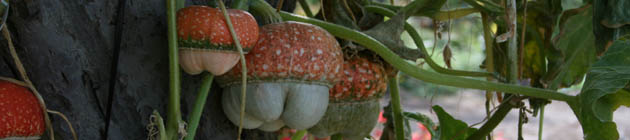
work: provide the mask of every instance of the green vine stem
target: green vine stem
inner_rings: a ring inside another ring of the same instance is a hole
[[[210,73],[206,73],[203,78],[203,82],[202,83],[197,97],[193,108],[192,112],[189,117],[188,124],[187,136],[184,138],[187,140],[194,140],[200,119],[207,99],[209,92],[211,88],[214,76]]]
[[[433,14],[433,19],[439,21],[443,21],[451,19],[455,19],[463,17],[480,11],[475,8],[465,8],[463,9],[459,9],[448,11],[443,11],[439,12],[434,15]]]
[[[262,0],[251,0],[249,5],[252,12],[252,14],[258,15],[263,18],[261,19],[263,20],[258,20],[259,23],[266,24],[281,22],[282,20],[282,18],[280,16],[273,7],[266,2]]]
[[[249,5],[248,6],[249,0],[233,0],[232,3],[231,8],[235,9],[246,10],[247,10]],[[218,0],[221,1],[223,0]]]
[[[509,74],[507,78],[509,82],[513,84],[517,83],[518,79],[518,44],[517,35],[518,37],[517,30],[516,4],[515,0],[506,0],[506,9],[505,7],[506,13],[507,21],[506,25],[508,25],[508,31],[511,35],[508,41],[508,50],[507,48],[508,63],[509,67],[508,68],[508,74]]]
[[[491,133],[494,128],[499,125],[499,124],[512,109],[514,107],[513,103],[510,102],[511,100],[514,96],[509,96],[508,98],[507,96],[503,103],[500,104],[497,110],[488,120],[487,122],[471,135],[466,139],[469,140],[481,140],[489,134]]]
[[[410,16],[414,14],[425,6],[429,4],[426,3],[428,3],[432,0],[415,0],[403,7],[397,12],[399,13],[403,13],[406,20],[408,16]]]
[[[519,140],[523,140],[523,131],[524,119],[524,115],[526,115],[524,110],[522,109],[524,108],[518,108],[518,112],[519,116],[517,122],[518,120],[517,133],[517,139]]]
[[[307,130],[298,130],[291,138],[291,140],[302,140],[306,134],[307,132]]]
[[[152,117],[156,117],[155,118],[157,122],[158,132],[158,136],[160,139],[161,140],[166,140],[168,136],[166,134],[166,130],[163,119],[162,118],[157,110],[154,110],[153,113]]]
[[[485,51],[486,55],[485,64],[485,69],[490,73],[494,73],[494,55],[493,50],[494,40],[492,37],[493,33],[492,33],[490,25],[491,23],[490,19],[487,13],[483,12],[481,12],[482,21],[483,27],[483,34],[485,45]],[[490,110],[490,106],[493,105],[493,95],[492,91],[486,91],[486,112],[487,116],[491,116]],[[485,79],[488,81],[493,81],[493,76],[489,76]],[[491,131],[488,136],[488,139],[492,139],[492,134],[491,136]]]
[[[391,99],[390,103],[392,106],[392,113],[394,124],[394,128],[395,136],[396,140],[403,140],[405,139],[403,119],[402,109],[399,92],[398,81],[399,74],[395,74],[397,75],[393,77],[389,77],[388,88],[390,92]]]
[[[299,3],[301,7],[307,16],[308,17],[314,17],[314,16],[307,2],[305,1],[307,0],[298,0]]]
[[[543,105],[542,107],[541,105],[540,112],[539,125],[538,136],[538,140],[542,140],[543,130],[544,113],[545,111],[545,105]]]
[[[232,37],[233,39],[240,56],[241,64],[242,68],[241,69],[242,79],[241,100],[240,117],[239,121],[238,134],[237,139],[240,140],[241,138],[243,122],[245,109],[246,101],[247,71],[246,62],[243,50],[238,37],[234,29],[233,25],[222,0],[219,0],[219,7],[220,7],[229,29]]]
[[[402,6],[398,6],[390,4],[383,3],[377,2],[368,1],[364,1],[364,3],[363,4],[367,6],[368,5],[373,5],[386,8],[390,10],[397,11],[402,8]]]
[[[491,73],[483,72],[476,72],[457,70],[447,69],[440,66],[436,63],[430,57],[421,37],[420,37],[418,33],[410,24],[406,23],[405,23],[404,27],[418,48],[421,49],[420,53],[423,53],[424,58],[428,65],[437,72],[451,75],[462,76],[481,77],[492,76],[492,74]],[[386,16],[391,17],[395,15],[396,14],[392,11],[385,8],[372,5],[364,7],[367,11],[377,13]]]
[[[180,106],[180,92],[181,88],[180,81],[180,71],[178,61],[177,33],[176,32],[176,0],[167,0],[167,12],[168,34],[168,50],[169,56],[170,86],[169,95],[167,111],[167,116],[166,133],[169,139],[173,140],[178,138],[178,132],[180,129],[181,117]]]
[[[516,93],[528,96],[563,101],[567,101],[574,100],[575,96],[572,96],[550,90],[527,87],[479,80],[449,75],[442,74],[424,70],[406,61],[387,48],[381,43],[370,37],[360,32],[341,26],[329,23],[319,20],[305,17],[285,12],[280,13],[284,20],[303,22],[313,24],[321,27],[337,37],[353,41],[363,46],[376,53],[380,56],[387,62],[397,69],[413,77],[426,82],[463,88],[470,88],[484,90],[497,91],[511,93]]]

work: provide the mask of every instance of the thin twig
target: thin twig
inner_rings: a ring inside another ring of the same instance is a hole
[[[10,82],[21,86],[25,87],[29,86],[27,84],[23,82],[12,78],[6,77],[1,77],[0,75],[0,80],[2,80]]]
[[[520,46],[519,51],[520,49],[519,61],[518,78],[521,80],[524,67],[523,64],[524,60],[524,51],[525,37],[526,31],[527,25],[526,27],[527,19],[527,0],[524,0],[524,6],[523,19],[521,35],[521,39]]]
[[[323,21],[327,21],[324,8],[324,0],[320,0],[320,12],[322,13]]]
[[[540,114],[539,125],[538,136],[538,140],[542,140],[543,131],[543,127],[544,115],[545,105],[542,105],[540,109]]]
[[[311,10],[309,5],[308,4],[305,0],[298,0],[299,3],[303,10],[307,16],[307,17],[311,17],[312,18],[314,16]]]
[[[246,101],[246,97],[247,75],[247,71],[246,62],[243,50],[238,37],[235,31],[230,18],[222,0],[219,0],[219,5],[224,16],[232,37],[235,45],[239,53],[241,60],[242,67],[241,70],[242,74],[241,78],[242,78],[241,100],[241,106],[238,133],[237,139],[240,140],[241,138],[243,123],[245,109]]]
[[[12,56],[15,64],[25,84],[34,92],[31,92],[35,95],[39,102],[42,109],[43,110],[47,110],[45,103],[42,97],[36,89],[32,82],[29,79],[26,73],[25,69],[18,56],[11,38],[7,25],[6,25],[4,26],[3,27],[3,35],[7,40],[11,56]],[[49,115],[45,112],[43,112],[43,113],[47,128],[49,130],[50,140],[54,140],[54,130],[53,130]]]
[[[281,9],[283,5],[284,1],[285,0],[279,0],[279,2],[277,4],[276,9],[278,13]],[[222,0],[218,0],[221,1],[222,3]]]
[[[74,140],[78,140],[78,138],[75,130],[72,124],[66,116],[62,113],[57,111],[51,110],[47,110],[48,113],[50,113],[60,116],[64,121],[65,119],[65,121],[70,129],[71,133],[73,136]]]
[[[481,12],[482,20],[484,35],[485,48],[486,56],[485,62],[486,66],[485,67],[488,73],[494,73],[494,58],[493,45],[494,41],[493,41],[491,28],[490,26],[491,22],[489,17],[487,13],[483,12]],[[486,91],[486,104],[487,116],[485,117],[490,117],[491,113],[489,109],[490,106],[494,106],[493,97],[492,91]],[[492,76],[487,76],[486,80],[489,81],[494,81]],[[491,136],[492,132],[490,132],[488,136],[490,140],[492,139]],[[497,97],[499,97],[498,94]]]
[[[346,10],[352,19],[356,24],[357,20],[352,11],[347,2],[347,0],[342,0],[343,2],[343,4]]]

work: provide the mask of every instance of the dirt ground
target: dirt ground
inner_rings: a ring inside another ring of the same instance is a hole
[[[449,113],[457,119],[459,119],[470,125],[480,122],[486,117],[484,109],[484,104],[485,100],[483,91],[475,90],[462,90],[452,96],[442,96],[434,97],[431,102],[431,97],[422,97],[416,96],[403,92],[401,94],[402,101],[405,111],[419,112],[429,116],[438,124],[436,114],[430,111],[432,105],[440,105]],[[553,102],[546,106],[543,130],[543,139],[548,140],[574,140],[583,139],[582,131],[579,122],[568,105],[562,102]],[[517,140],[518,110],[512,110],[508,116],[503,121],[495,130],[493,134],[497,140]],[[630,108],[625,107],[621,107],[614,113],[614,119],[617,125],[621,140],[630,140]],[[539,117],[533,117],[529,116],[529,122],[523,126],[523,136],[525,140],[535,140],[538,136],[538,131]],[[578,94],[576,93],[568,93],[571,94]]]

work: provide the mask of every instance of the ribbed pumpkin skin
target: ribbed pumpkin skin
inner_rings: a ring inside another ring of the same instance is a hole
[[[224,17],[219,9],[203,6],[192,6],[180,9],[177,13],[177,28],[180,63],[183,70],[188,73],[194,75],[198,74],[204,71],[208,71],[216,75],[222,75],[233,67],[239,61],[239,55],[231,35]],[[259,28],[253,16],[245,11],[233,9],[228,9],[227,11],[240,42],[245,52],[251,49],[257,41],[259,34]]]
[[[336,134],[342,135],[344,139],[360,140],[369,135],[369,134],[377,122],[380,109],[379,99],[386,90],[386,76],[384,68],[381,64],[372,62],[364,58],[356,57],[345,60],[342,80],[329,90],[330,102],[325,115],[315,126],[309,129],[309,132],[320,138],[327,137]]]
[[[344,139],[353,140],[361,140],[365,137],[368,136],[377,123],[378,117],[380,110],[380,105],[377,98],[369,100],[353,102],[333,103],[329,103],[326,113],[322,119],[314,126],[307,130],[311,133],[317,137],[325,137],[330,136],[334,134],[341,134]]]
[[[329,99],[328,91],[332,85],[340,79],[343,59],[341,49],[335,38],[326,31],[316,26],[304,23],[294,22],[284,22],[265,25],[261,29],[261,35],[256,45],[246,56],[246,60],[248,75],[247,93],[244,128],[253,129],[257,128],[266,131],[275,131],[285,125],[291,128],[301,130],[309,128],[316,124],[325,114]],[[239,124],[241,81],[241,65],[237,64],[234,68],[219,78],[220,84],[225,87],[222,99],[224,111],[230,120],[235,124]]]

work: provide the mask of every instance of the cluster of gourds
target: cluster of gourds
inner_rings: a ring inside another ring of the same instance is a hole
[[[386,90],[386,77],[383,65],[358,56],[344,57],[341,47],[335,38],[325,30],[317,26],[305,23],[295,22],[281,22],[268,24],[259,27],[255,19],[246,11],[231,9],[227,10],[235,31],[244,49],[247,69],[246,106],[243,122],[243,127],[249,129],[259,129],[265,131],[275,131],[285,126],[300,130],[308,130],[317,137],[325,137],[338,134],[350,139],[359,139],[367,136],[376,123],[380,108],[378,100]],[[241,88],[241,69],[238,53],[225,20],[218,9],[205,6],[190,6],[177,11],[177,31],[179,42],[179,54],[181,67],[188,73],[193,75],[208,71],[215,75],[219,75],[219,83],[223,87],[222,102],[224,113],[234,124],[239,125],[240,110],[242,101],[240,97]]]

